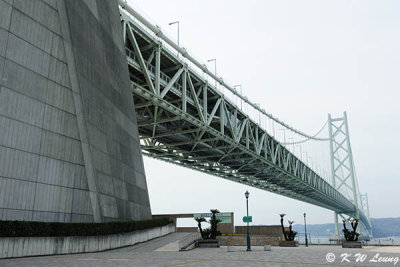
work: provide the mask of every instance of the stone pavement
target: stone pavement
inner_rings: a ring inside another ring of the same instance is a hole
[[[126,252],[130,253],[135,252],[133,253],[148,252],[157,251],[161,250],[166,251],[179,251],[178,246],[178,242],[185,237],[191,234],[192,233],[173,233],[168,235],[151,240],[150,241],[123,248],[111,250],[112,251],[108,251],[108,253],[121,253]],[[168,247],[171,249],[164,249]]]
[[[169,251],[160,251],[160,248],[167,247],[186,235],[181,233],[176,233],[141,244],[111,251],[95,253],[24,258],[0,260],[0,266],[102,266],[163,266],[163,267],[174,266],[269,266],[275,267],[282,266],[286,267],[291,266],[358,266],[400,266],[400,262],[394,263],[400,259],[400,247],[379,247],[369,246],[362,249],[343,249],[339,246],[330,246],[318,245],[308,247],[288,248],[272,247],[272,251],[267,252],[263,251],[263,247],[252,247],[253,251],[247,253],[245,247],[236,247],[236,252],[227,252],[227,248],[223,247],[216,249],[209,248],[195,249],[187,252]],[[360,253],[359,258],[365,260],[362,262],[356,262],[356,253]],[[392,262],[378,262],[383,260],[392,260]],[[341,262],[344,257],[347,261]],[[345,253],[352,254],[346,256]]]

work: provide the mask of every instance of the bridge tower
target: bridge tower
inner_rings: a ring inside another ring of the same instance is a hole
[[[335,189],[342,192],[346,192],[356,208],[353,212],[355,218],[360,218],[360,208],[367,217],[369,222],[369,212],[367,194],[361,196],[359,192],[357,178],[355,170],[350,140],[347,116],[346,112],[344,112],[343,117],[333,118],[329,113],[328,117],[331,163],[331,170],[332,184]],[[343,218],[343,216],[335,211],[334,216],[335,235],[338,237],[340,236],[338,221],[338,214]]]
[[[360,194],[361,207],[368,220],[370,225],[371,225],[370,218],[369,205],[368,201],[368,197],[367,193],[363,194]],[[365,230],[367,231],[370,237],[372,237],[372,231],[371,226],[368,230],[367,227]]]

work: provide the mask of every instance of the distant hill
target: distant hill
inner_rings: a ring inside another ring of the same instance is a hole
[[[307,233],[308,233],[315,237],[329,237],[333,235],[334,233],[334,225],[333,223],[331,224],[307,224]],[[293,225],[293,230],[299,233],[305,234],[304,233],[304,225],[296,224]]]
[[[376,238],[385,237],[400,236],[400,218],[371,218],[372,229],[373,235]]]
[[[400,218],[371,218],[372,230],[374,238],[382,238],[387,237],[400,236]],[[324,237],[329,237],[334,234],[334,227],[333,223],[331,224],[313,224],[307,225],[307,232],[313,236]],[[294,224],[293,226],[294,230],[300,233],[304,233],[304,225]],[[340,232],[342,229],[342,225],[340,222]]]

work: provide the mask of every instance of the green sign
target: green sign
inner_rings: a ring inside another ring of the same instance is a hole
[[[203,218],[212,217],[212,213],[195,213],[194,216],[194,218],[199,218],[199,217]],[[230,217],[231,215],[231,213],[218,213],[217,212],[216,217]]]
[[[244,216],[243,218],[243,222],[247,223],[251,223],[252,221],[252,216]]]
[[[232,223],[232,220],[231,213],[217,213],[216,216],[216,218],[220,220],[220,223]],[[195,215],[194,213],[194,218],[207,218],[212,217],[212,213],[196,213]]]
[[[220,223],[232,223],[232,221],[231,216],[220,216],[222,217],[218,217],[216,218],[220,220]]]

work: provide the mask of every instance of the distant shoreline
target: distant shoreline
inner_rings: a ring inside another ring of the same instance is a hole
[[[383,239],[388,238],[400,238],[400,217],[396,218],[371,218],[373,238]],[[329,223],[327,224],[307,224],[307,232],[314,236],[319,236],[320,238],[324,238],[328,237],[328,238],[334,234],[334,223]],[[293,227],[294,230],[304,235],[304,225],[300,224],[295,224]],[[342,226],[340,223],[340,231],[342,230]]]

